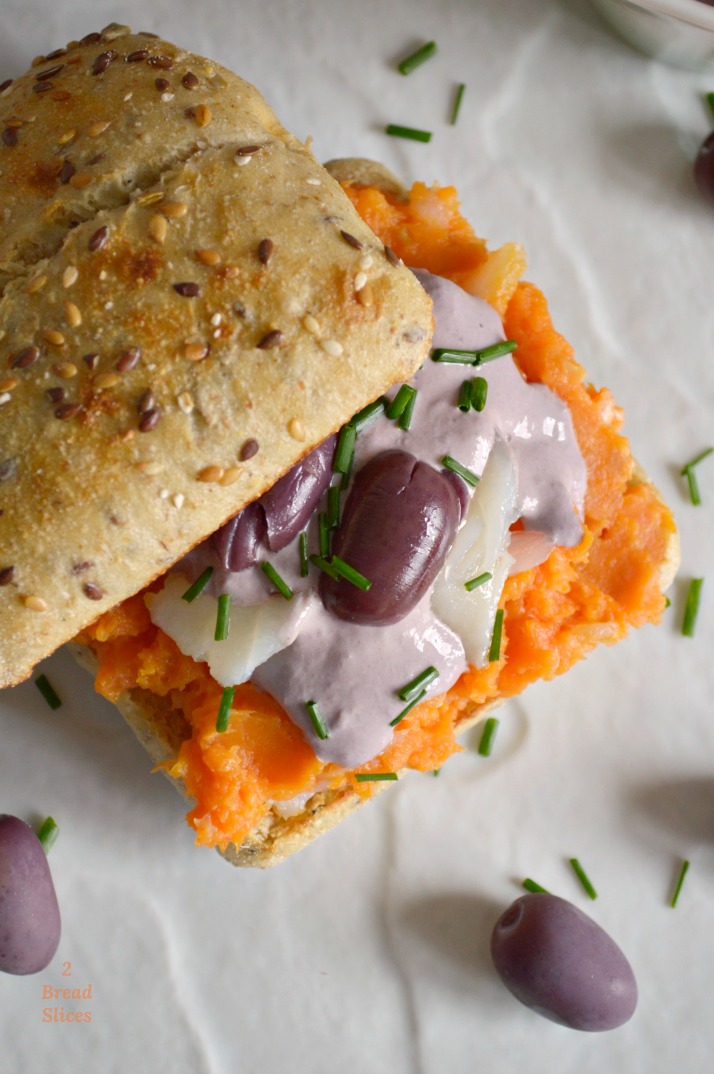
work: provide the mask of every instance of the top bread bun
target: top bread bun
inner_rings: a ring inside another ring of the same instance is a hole
[[[30,71],[0,91],[0,687],[19,681],[44,657],[113,605],[140,589],[272,484],[308,451],[396,381],[409,379],[428,355],[432,326],[430,302],[414,278],[362,223],[338,185],[301,143],[285,131],[255,88],[223,68],[155,37],[113,25],[36,61]]]

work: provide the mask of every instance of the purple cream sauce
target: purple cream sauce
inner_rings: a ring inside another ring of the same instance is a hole
[[[457,635],[431,613],[429,592],[400,622],[382,627],[345,622],[327,612],[317,594],[318,571],[312,567],[308,579],[300,576],[297,539],[279,552],[264,554],[294,592],[305,592],[297,617],[302,616],[295,641],[256,668],[251,680],[275,698],[304,733],[319,758],[353,769],[383,752],[395,733],[390,723],[404,707],[396,692],[431,664],[440,675],[428,690],[427,697],[446,692],[467,668],[463,647]],[[440,469],[445,454],[481,476],[496,436],[510,447],[517,472],[517,509],[526,529],[545,535],[544,548],[576,545],[581,538],[586,473],[567,408],[546,386],[526,383],[509,354],[477,368],[426,361],[410,383],[419,390],[410,428],[404,431],[383,416],[362,431],[356,441],[355,470],[381,451],[399,447]],[[415,274],[434,301],[435,347],[478,350],[505,339],[502,324],[492,307],[448,281],[419,270]],[[229,593],[238,605],[278,599],[262,571],[255,567],[233,574],[222,569],[208,542],[201,544],[176,568],[195,579],[209,564],[213,566],[212,593]],[[484,411],[463,413],[455,406],[462,380],[479,374],[488,381],[488,397]],[[304,702],[316,701],[330,734],[326,740],[317,738]],[[317,529],[315,516],[308,527],[309,551],[317,552]]]

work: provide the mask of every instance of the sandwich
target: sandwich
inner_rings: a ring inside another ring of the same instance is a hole
[[[672,515],[631,454],[612,395],[587,383],[570,347],[553,328],[543,295],[522,279],[526,260],[516,243],[491,252],[463,217],[453,188],[415,184],[409,191],[379,164],[353,158],[320,166],[308,147],[286,132],[255,89],[222,67],[155,37],[113,25],[36,61],[29,73],[0,89],[0,190],[6,211],[0,226],[0,686],[25,679],[42,658],[66,642],[147,748],[155,763],[188,798],[195,839],[238,865],[275,865],[410,770],[434,771],[459,748],[457,736],[530,682],[562,673],[599,643],[612,644],[634,627],[659,620],[679,558]]]

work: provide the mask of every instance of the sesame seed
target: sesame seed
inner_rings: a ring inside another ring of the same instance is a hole
[[[87,582],[83,587],[84,594],[91,600],[96,601],[101,600],[104,596],[103,590],[96,584],[92,582]]]
[[[166,78],[160,77],[155,80],[155,85],[157,89],[161,92],[168,90],[170,86],[170,82]]]
[[[148,64],[154,67],[165,70],[171,69],[174,65],[174,59],[171,57],[163,55],[153,55],[148,58]]]
[[[259,450],[259,444],[257,440],[252,437],[244,442],[239,452],[239,457],[240,461],[247,461],[256,455]]]
[[[143,462],[138,464],[137,468],[147,476],[156,476],[163,471],[164,467],[161,463],[154,461],[150,462]]]
[[[91,137],[96,137],[106,131],[110,125],[111,121],[109,120],[98,120],[89,125],[87,129],[87,134]]]
[[[82,360],[87,365],[89,369],[93,371],[97,367],[99,360],[99,354],[95,353],[91,353],[84,356]]]
[[[64,403],[58,407],[54,412],[54,416],[60,420],[69,420],[76,416],[81,410],[81,405],[76,403]]]
[[[163,92],[160,99],[164,103],[168,103],[174,99],[175,94],[171,92]]]
[[[187,204],[185,202],[177,201],[169,201],[162,204],[161,211],[166,218],[180,218],[186,215],[188,208]]]
[[[173,496],[172,501],[174,507],[179,511],[183,506],[185,501],[185,497],[182,493],[178,493]]]
[[[11,127],[6,127],[2,133],[2,140],[5,145],[12,148],[18,144],[18,134],[16,129]]]
[[[0,406],[6,405],[10,401],[12,397],[10,393],[6,392],[0,392]]]
[[[212,248],[200,249],[196,251],[197,258],[204,264],[208,266],[214,266],[220,263],[221,259],[221,255],[219,251]]]
[[[187,360],[194,362],[202,361],[209,354],[209,348],[202,343],[190,342],[185,344],[184,350],[184,354]]]
[[[117,52],[111,49],[99,54],[93,62],[91,70],[93,75],[103,74],[109,66],[117,57]]]
[[[200,293],[200,285],[194,282],[181,282],[173,284],[173,288],[181,297],[190,298],[197,297]]]
[[[307,185],[317,186],[321,186],[321,180],[315,177],[311,177],[306,180]]]
[[[292,418],[287,425],[289,435],[294,439],[301,442],[305,440],[305,428],[302,422],[298,419]]]
[[[160,420],[162,415],[160,408],[155,407],[142,414],[138,427],[140,432],[150,432],[156,427]]]
[[[235,164],[242,167],[250,163],[252,157],[243,155],[236,155],[234,159]]]
[[[119,383],[121,379],[118,374],[111,372],[106,372],[98,375],[94,380],[93,385],[97,390],[104,390],[115,386]]]
[[[208,105],[204,104],[199,104],[193,111],[193,118],[195,118],[196,123],[199,128],[202,128],[208,125],[212,119],[212,112]]]
[[[77,136],[77,132],[75,128],[63,132],[57,139],[57,144],[61,145],[65,145],[74,140]]]
[[[44,287],[49,277],[45,274],[40,274],[32,279],[25,285],[24,290],[26,294],[32,294],[36,293]]]
[[[220,312],[215,312],[210,319],[210,323],[215,327],[220,325],[222,323],[223,317]]]
[[[166,238],[168,230],[167,218],[159,213],[155,213],[149,220],[148,228],[150,236],[158,243],[163,244]]]
[[[178,407],[186,414],[190,414],[194,407],[194,402],[192,396],[187,392],[182,392],[177,398]]]
[[[64,288],[69,288],[77,281],[79,274],[78,270],[75,266],[71,265],[65,269],[62,277],[62,281]]]
[[[321,327],[317,319],[312,314],[306,314],[302,322],[304,328],[311,334],[317,337],[321,334]]]
[[[159,493],[159,497],[162,499],[168,499],[170,494],[169,490],[165,488],[162,488]]]
[[[15,571],[15,567],[11,565],[0,569],[0,586],[5,586],[10,584],[14,577]]]
[[[61,348],[65,346],[66,342],[63,333],[55,329],[44,329],[42,332],[43,339],[49,344],[54,347]]]
[[[59,174],[60,182],[65,185],[69,183],[76,173],[76,169],[70,160],[65,159],[62,164],[61,169]]]
[[[9,364],[11,368],[18,369],[23,369],[34,363],[40,356],[40,350],[35,346],[29,346],[22,349],[11,356]]]
[[[225,470],[224,474],[219,483],[223,487],[231,486],[241,475],[241,468],[233,466]]]
[[[134,369],[141,359],[141,349],[137,347],[133,347],[123,352],[115,364],[115,368],[121,373],[129,372],[130,370]]]
[[[368,278],[365,272],[362,271],[357,273],[354,280],[354,290],[357,292],[361,291],[366,284]]]
[[[281,344],[283,337],[283,333],[278,329],[273,329],[265,334],[256,345],[258,349],[271,349]]]
[[[201,470],[197,475],[197,480],[206,483],[219,483],[224,476],[225,469],[217,465],[209,465]]]
[[[340,234],[347,244],[360,251],[363,247],[363,243],[353,235],[345,230],[340,230]]]
[[[271,257],[274,249],[274,244],[270,238],[263,238],[258,245],[258,258],[262,264],[267,264]]]
[[[189,71],[182,77],[182,85],[189,90],[193,90],[197,89],[200,83],[198,77],[193,72]]]
[[[131,51],[126,57],[126,62],[129,63],[140,62],[147,59],[149,57],[150,53],[148,48]]]
[[[28,595],[23,598],[23,603],[25,607],[32,611],[43,612],[47,610],[48,606],[45,600],[35,595]]]
[[[372,267],[373,263],[373,258],[371,254],[367,253],[360,258],[358,262],[359,268],[365,271]]]
[[[154,204],[162,201],[165,195],[163,191],[152,191],[140,195],[136,200],[138,204],[144,206]]]
[[[220,277],[227,279],[232,279],[240,276],[240,270],[238,266],[229,264],[222,267],[219,271]]]
[[[81,312],[74,302],[66,301],[65,304],[65,313],[68,324],[72,327],[78,327],[82,322],[82,317]]]
[[[106,225],[97,229],[90,238],[88,244],[88,248],[91,252],[95,252],[103,248],[107,243],[109,236],[109,229]]]
[[[52,369],[55,374],[63,379],[72,379],[77,375],[78,371],[77,366],[70,362],[65,362],[53,365]]]
[[[338,357],[342,355],[343,351],[342,345],[337,341],[332,339],[321,340],[321,347],[326,353],[332,357]]]
[[[19,385],[20,382],[18,378],[14,377],[8,377],[0,380],[0,392],[10,392]]]

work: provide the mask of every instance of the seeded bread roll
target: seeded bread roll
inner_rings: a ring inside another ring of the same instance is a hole
[[[32,70],[0,91],[0,629],[0,687],[24,679],[36,663],[107,609],[143,587],[275,481],[361,407],[416,371],[427,355],[431,331],[431,304],[411,273],[376,239],[308,149],[286,132],[254,88],[213,63],[155,38],[115,25],[38,61]]]

